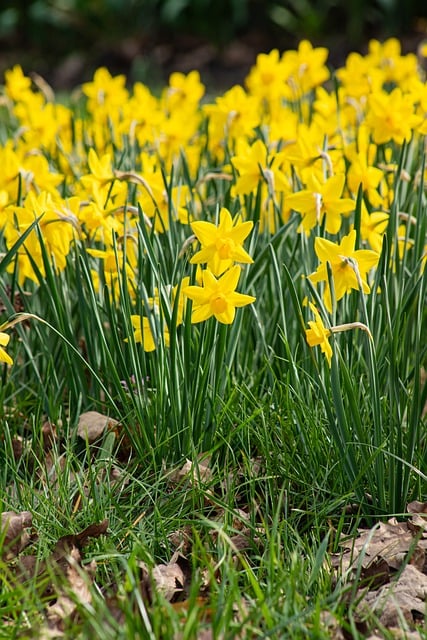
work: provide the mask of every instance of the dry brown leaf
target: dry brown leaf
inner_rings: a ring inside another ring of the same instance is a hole
[[[108,520],[104,520],[103,522],[90,525],[81,532],[77,534],[71,534],[61,537],[57,542],[51,554],[45,560],[41,561],[34,555],[27,555],[20,558],[14,570],[16,580],[24,582],[35,577],[38,579],[40,593],[42,597],[54,600],[57,596],[56,584],[59,578],[66,576],[70,565],[70,558],[73,554],[80,553],[83,547],[89,542],[90,538],[95,538],[105,533],[108,527]]]
[[[1,513],[0,540],[3,540],[2,557],[6,560],[10,560],[17,556],[31,541],[32,539],[26,530],[32,526],[32,514],[28,511],[18,513],[11,511]]]
[[[360,579],[357,593],[360,600],[357,606],[357,625],[366,625],[366,636],[373,640],[377,637],[374,632],[369,637],[367,624],[373,615],[395,638],[420,638],[416,628],[425,619],[427,590],[426,559],[427,537],[427,503],[414,501],[406,508],[413,517],[404,522],[399,522],[396,518],[392,518],[386,523],[381,523],[368,530],[360,530],[358,537],[341,542],[344,551],[340,554],[332,554],[331,565],[341,577],[346,573],[346,580]]]
[[[152,576],[157,589],[162,592],[167,600],[172,601],[177,594],[181,594],[183,591],[185,583],[185,576],[180,566],[176,563],[172,563],[168,564],[160,564],[155,566],[152,571]]]
[[[427,577],[412,565],[407,565],[397,580],[382,587],[377,591],[369,591],[360,602],[357,608],[360,615],[366,614],[366,610],[372,611],[386,628],[401,627],[401,620],[405,620],[409,627],[413,628],[417,620],[425,616],[425,599],[427,592]]]
[[[377,586],[382,583],[388,582],[390,570],[397,571],[407,560],[409,554],[409,562],[422,570],[425,560],[425,551],[414,536],[407,523],[401,523],[394,518],[385,523],[381,522],[370,530],[360,530],[358,538],[342,542],[341,546],[348,551],[346,555],[337,554],[332,563],[335,567],[340,566],[341,571],[362,568],[361,573],[362,578],[374,580]]]
[[[142,594],[150,604],[153,599],[153,589],[162,593],[165,598],[172,603],[178,600],[184,600],[188,595],[187,591],[191,580],[191,566],[189,561],[177,551],[172,557],[170,562],[166,564],[157,564],[150,571],[145,563],[141,562],[139,565],[141,570],[141,578],[140,585]]]
[[[97,564],[93,561],[88,565],[83,568],[81,564],[81,556],[79,550],[73,546],[67,558],[68,565],[65,572],[66,584],[62,586],[55,602],[48,607],[46,613],[48,628],[62,633],[64,629],[64,624],[70,617],[74,617],[77,610],[78,603],[90,604],[92,600],[90,586],[93,582]]]
[[[180,529],[175,531],[171,533],[168,537],[169,541],[176,551],[184,555],[188,555],[191,551],[193,543],[193,533],[191,525],[187,525]]]
[[[115,431],[119,425],[118,421],[102,414],[96,411],[88,411],[80,415],[77,428],[77,435],[86,441],[86,440],[91,444],[100,438],[104,433],[107,430]]]
[[[43,444],[43,448],[46,452],[52,449],[54,445],[58,442],[58,437],[56,425],[50,422],[51,421],[47,421],[42,425],[41,432],[42,440]]]
[[[332,640],[346,640],[340,624],[335,616],[332,612],[328,611],[321,611],[320,616],[320,620],[322,628],[328,633],[328,637]]]
[[[209,483],[212,479],[212,472],[209,466],[210,461],[209,457],[200,456],[200,459],[195,463],[188,459],[181,468],[173,471],[169,476],[169,480],[174,484],[179,484],[184,480],[189,480],[191,484]]]

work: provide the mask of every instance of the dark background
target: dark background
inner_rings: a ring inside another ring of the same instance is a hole
[[[223,89],[243,79],[259,52],[266,52],[277,46],[281,50],[296,47],[300,39],[307,38],[315,45],[327,46],[330,51],[330,63],[334,66],[342,65],[351,49],[365,52],[370,38],[384,39],[393,35],[401,39],[403,52],[416,51],[417,46],[427,35],[427,2],[423,0],[191,0],[0,0],[0,74],[18,62],[22,65],[25,73],[38,72],[56,89],[68,89],[92,77],[95,68],[106,65],[113,74],[125,72],[131,82],[140,80],[154,87],[163,85],[172,70],[187,72],[195,68],[200,70],[204,82],[214,88]]]

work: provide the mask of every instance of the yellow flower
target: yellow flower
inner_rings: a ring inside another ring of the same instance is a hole
[[[3,332],[0,332],[0,362],[4,362],[10,365],[14,364],[12,359],[6,352],[2,347],[4,347],[8,345],[10,337],[9,335]]]
[[[176,306],[176,326],[182,324],[186,306],[187,298],[183,292],[185,287],[189,286],[190,282],[189,275],[182,278],[180,289],[177,284],[175,287],[167,286],[165,291],[165,295],[169,300],[170,305],[169,310],[171,314],[174,312]],[[161,302],[159,290],[156,286],[154,290],[154,296],[148,298],[148,303],[151,311],[158,314],[160,314]],[[177,299],[178,287],[179,289],[179,294]]]
[[[13,69],[5,71],[5,91],[7,96],[12,100],[17,102],[23,100],[26,95],[31,92],[31,86],[32,82],[30,78],[24,75],[20,65],[15,65]]]
[[[412,97],[406,94],[402,94],[401,88],[396,88],[389,94],[384,91],[378,92],[369,96],[368,103],[368,110],[366,118],[366,123],[372,132],[373,139],[376,144],[380,144],[388,142],[393,139],[398,145],[411,138],[413,129],[417,127],[422,121],[422,117],[414,114],[414,103]]]
[[[289,195],[286,199],[286,205],[302,214],[302,221],[299,230],[303,229],[308,234],[317,224],[321,224],[325,216],[325,228],[328,233],[336,233],[340,230],[341,224],[341,214],[351,212],[355,207],[355,202],[349,198],[342,198],[341,195],[344,187],[345,179],[344,174],[339,174],[332,176],[322,184],[314,174],[308,175],[307,184],[308,188],[296,193]]]
[[[315,321],[308,321],[309,329],[305,329],[307,342],[310,347],[320,346],[321,350],[325,355],[330,367],[333,351],[328,339],[332,333],[337,333],[357,329],[363,330],[369,337],[372,341],[372,336],[368,326],[360,322],[355,322],[347,323],[326,328],[319,313],[314,304],[310,302],[309,305],[311,310],[315,317]]]
[[[105,154],[99,157],[94,149],[90,147],[88,155],[88,164],[90,173],[81,177],[81,181],[85,187],[89,188],[94,181],[101,186],[109,185],[115,178],[112,166],[111,158],[111,154]]]
[[[265,181],[268,185],[270,197],[273,197],[278,192],[288,191],[289,184],[284,173],[280,169],[276,167],[277,161],[282,159],[280,155],[273,156],[269,163],[267,160],[268,151],[266,146],[262,140],[258,139],[252,146],[243,147],[238,154],[231,158],[233,164],[240,174],[235,184],[232,188],[232,196],[249,194],[256,191],[260,181]]]
[[[373,166],[376,158],[377,148],[369,139],[369,132],[367,126],[362,124],[358,129],[357,137],[357,141],[346,148],[345,153],[351,164],[347,173],[347,184],[350,190],[353,194],[357,194],[360,185],[362,185],[363,190],[372,206],[377,207],[382,204],[382,198],[378,190],[380,184],[384,177],[384,173],[380,168]]]
[[[282,57],[283,65],[287,68],[286,79],[288,90],[284,97],[295,100],[306,94],[329,79],[330,73],[326,65],[326,61],[328,56],[328,49],[323,47],[314,48],[308,40],[303,40],[299,43],[298,50],[289,50],[284,53]]]
[[[5,234],[7,246],[12,246],[34,221],[39,218],[39,226],[42,236],[42,241],[58,272],[65,268],[67,256],[70,250],[74,232],[73,227],[74,220],[62,212],[65,203],[56,196],[55,200],[52,195],[46,191],[42,191],[36,196],[32,190],[25,199],[23,206],[16,206],[10,205],[7,209],[7,216]],[[39,236],[34,228],[25,240],[22,250],[18,251],[16,258],[18,265],[18,281],[21,286],[27,277],[37,283],[38,277],[33,267],[33,261],[42,275],[45,276],[45,269]],[[8,268],[11,272],[15,267],[13,262]]]
[[[105,120],[114,115],[114,107],[120,107],[125,104],[128,98],[128,92],[126,88],[126,77],[122,74],[115,77],[112,77],[109,71],[104,67],[100,67],[95,72],[92,82],[87,82],[82,85],[82,92],[88,99],[87,107],[89,112],[101,119]]]
[[[171,112],[177,109],[182,109],[186,111],[196,109],[205,92],[205,87],[200,79],[200,75],[198,71],[193,70],[188,75],[178,72],[172,73],[169,78],[169,86],[163,90],[161,99],[162,105],[166,112]]]
[[[233,262],[252,263],[253,261],[250,255],[243,249],[242,244],[252,229],[253,225],[252,221],[241,222],[237,219],[234,225],[230,212],[226,208],[222,208],[220,212],[219,226],[206,221],[199,221],[191,223],[191,228],[202,246],[201,250],[196,253],[189,261],[193,264],[206,263],[213,275],[218,276],[231,266]]]
[[[227,91],[221,96],[216,97],[215,102],[203,106],[203,113],[208,116],[208,143],[211,150],[222,158],[224,154],[224,145],[232,147],[235,141],[253,135],[254,130],[260,123],[259,105],[258,101],[254,96],[248,95],[240,85],[236,85]]]
[[[274,49],[268,53],[261,53],[256,57],[256,63],[251,69],[247,77],[245,82],[251,94],[265,100],[269,103],[273,100],[277,100],[282,97],[285,91],[285,87],[284,83],[286,74],[286,67],[282,59],[279,58],[279,53],[278,49]]]
[[[240,275],[241,270],[240,266],[236,265],[224,273],[218,280],[208,268],[202,272],[203,286],[189,286],[184,288],[183,292],[189,299],[193,301],[192,322],[196,323],[204,321],[213,316],[220,322],[226,324],[230,324],[234,321],[236,307],[242,307],[255,301],[255,297],[239,293],[235,291]]]
[[[315,321],[308,321],[309,329],[306,329],[306,339],[309,347],[320,346],[321,350],[325,355],[330,367],[331,364],[332,353],[332,348],[329,342],[329,338],[331,334],[331,331],[325,327],[321,317],[317,309],[311,301],[309,304],[311,310],[315,317]]]
[[[154,228],[156,232],[161,233],[169,231],[171,220],[178,220],[183,224],[188,224],[190,217],[186,204],[190,197],[189,185],[185,184],[170,186],[170,178],[163,175],[161,171],[145,172],[142,177],[146,184],[138,197],[138,201],[145,215],[154,219]]]
[[[131,315],[130,319],[134,330],[134,339],[136,343],[142,343],[145,352],[153,352],[156,348],[156,343],[151,328],[149,318],[145,316],[135,315]],[[164,337],[166,346],[169,346],[169,333],[165,328],[164,333]]]
[[[315,283],[324,281],[326,285],[324,296],[325,307],[330,312],[332,311],[331,296],[328,280],[327,262],[331,267],[332,275],[336,300],[340,300],[345,294],[353,289],[361,289],[365,293],[370,293],[370,288],[366,280],[368,271],[377,265],[379,257],[377,252],[370,250],[355,250],[356,231],[352,230],[347,236],[343,237],[340,244],[336,244],[326,239],[317,237],[314,246],[316,254],[321,263],[315,272],[310,275],[309,279]]]
[[[367,241],[370,247],[376,252],[380,253],[382,249],[383,237],[388,225],[389,214],[383,211],[374,211],[370,215],[365,205],[362,201],[360,231],[362,240]]]

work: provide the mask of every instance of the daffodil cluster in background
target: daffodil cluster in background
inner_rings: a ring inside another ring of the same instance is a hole
[[[232,325],[238,308],[257,302],[256,314],[261,319],[266,266],[260,267],[247,291],[245,282],[258,261],[268,261],[269,248],[283,232],[295,248],[283,261],[298,265],[323,304],[322,317],[312,299],[306,308],[308,327],[306,336],[309,346],[320,345],[330,363],[332,351],[329,341],[332,318],[353,323],[346,300],[352,296],[369,296],[386,237],[398,235],[400,259],[413,250],[417,221],[412,211],[402,211],[396,200],[396,184],[407,191],[407,202],[424,201],[422,160],[427,132],[427,86],[415,54],[402,54],[398,40],[391,39],[383,43],[371,41],[367,55],[349,54],[345,65],[330,76],[327,50],[302,41],[297,50],[260,54],[242,86],[236,86],[209,100],[198,72],[171,74],[168,86],[157,95],[139,81],[129,88],[123,75],[113,77],[105,67],[97,70],[92,80],[83,84],[74,103],[60,104],[44,81],[29,79],[18,65],[5,73],[2,107],[8,115],[7,135],[3,135],[0,148],[0,226],[5,252],[27,234],[7,270],[22,289],[35,289],[46,274],[46,254],[58,279],[66,269],[73,269],[73,247],[86,247],[94,290],[101,298],[107,288],[113,302],[119,305],[125,281],[127,295],[134,306],[129,318],[136,339],[148,353],[154,351],[161,336],[167,347],[174,331],[189,317],[194,324],[214,318],[220,323]],[[149,238],[158,238],[168,252],[176,254],[162,285],[140,272],[139,239],[142,232]],[[0,360],[12,363],[5,351],[9,337],[1,333]],[[389,222],[397,205],[397,222],[390,235]],[[168,299],[169,318],[161,306]],[[185,312],[191,300],[191,314]]]

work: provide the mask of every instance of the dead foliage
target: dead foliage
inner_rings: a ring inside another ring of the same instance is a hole
[[[162,564],[137,562],[136,586],[148,613],[163,600],[184,620],[190,611],[200,622],[200,637],[212,638],[212,629],[206,628],[213,616],[211,601],[212,581],[222,582],[221,563],[217,564],[218,550],[221,556],[226,548],[236,566],[243,569],[242,559],[262,550],[265,533],[260,521],[256,522],[257,505],[251,502],[250,509],[238,489],[234,494],[235,508],[225,510],[222,506],[224,497],[230,489],[239,486],[239,470],[234,477],[218,482],[212,468],[212,458],[202,454],[193,461],[187,460],[178,469],[164,470],[165,485],[172,493],[179,490],[184,493],[199,490],[209,517],[205,522],[203,538],[206,567],[197,569],[198,595],[196,601],[190,587],[194,581],[193,550],[195,542],[201,543],[200,523],[189,524],[169,535],[170,559]],[[329,567],[333,572],[335,581],[345,586],[342,606],[347,607],[360,633],[371,640],[384,637],[384,630],[396,637],[418,639],[426,615],[427,577],[427,503],[414,501],[407,506],[408,517],[380,522],[371,528],[359,529],[357,535],[340,539],[340,551],[331,555]],[[45,606],[44,618],[38,631],[40,637],[60,637],[71,623],[79,625],[79,606],[91,605],[97,563],[85,560],[85,548],[89,541],[107,533],[108,521],[93,523],[78,533],[60,537],[48,555],[41,559],[37,547],[38,538],[30,511],[1,513],[0,544],[0,559],[6,571],[8,586],[31,585]],[[65,456],[56,426],[47,420],[41,427],[39,442],[29,445],[25,438],[14,438],[13,443],[13,456],[27,456],[31,459],[32,451],[36,450],[35,460],[44,459],[44,469],[37,472],[40,482],[55,483]],[[110,455],[115,456],[124,433],[119,422],[98,412],[91,411],[81,414],[75,434],[95,451],[104,437],[112,437],[118,446]],[[117,623],[124,624],[126,619],[123,585],[99,585],[97,593],[102,593],[111,616]],[[324,610],[321,614],[321,624],[326,634],[335,640],[349,640],[348,631],[333,613]],[[90,487],[80,480],[82,494],[72,501],[76,513],[83,499],[89,498]],[[254,459],[251,469],[255,477],[262,472],[262,461]],[[119,470],[112,465],[109,481],[115,481],[111,474],[118,474],[117,481],[122,483]],[[236,603],[235,620],[238,620],[245,603]],[[97,481],[102,482],[108,478],[101,473]],[[134,527],[144,517],[144,513],[134,521]],[[6,616],[0,623],[11,624]],[[136,606],[134,615],[140,615]]]
[[[204,496],[211,526],[204,526],[203,542],[210,567],[197,568],[199,591],[196,601],[189,588],[194,580],[193,551],[195,533],[200,544],[200,527],[189,525],[171,534],[169,539],[171,552],[170,561],[148,564],[138,560],[136,581],[137,589],[148,612],[165,600],[183,622],[190,612],[200,621],[200,637],[211,638],[212,630],[203,628],[211,621],[210,592],[213,580],[222,581],[221,569],[217,567],[217,549],[221,544],[221,555],[227,546],[236,562],[245,554],[262,545],[262,531],[255,530],[247,510],[237,507],[232,514],[218,504],[225,488],[215,480],[209,456],[201,456],[192,463],[189,459],[179,468],[165,473],[165,487],[172,492],[179,489],[185,492],[197,488]],[[42,625],[30,630],[37,637],[60,637],[73,625],[79,625],[80,605],[91,605],[97,563],[87,561],[84,550],[89,541],[107,533],[108,520],[92,524],[77,534],[68,534],[59,538],[47,556],[41,558],[37,545],[38,539],[31,512],[6,511],[1,515],[0,556],[4,563],[8,588],[29,588],[44,604]],[[46,483],[55,488],[66,454],[55,425],[47,420],[41,427],[39,440],[20,439],[21,446],[16,455],[28,457],[26,461],[44,461],[43,468],[37,466],[34,470],[41,487]],[[86,412],[80,416],[76,434],[96,452],[99,441],[112,433],[118,442],[120,425],[117,421],[97,412]],[[124,624],[129,603],[126,599],[124,585],[126,578],[123,573],[123,582],[97,586],[97,594],[102,593],[111,616],[119,624]],[[80,487],[79,500],[70,495],[73,512],[77,512],[83,499],[89,499],[90,486],[87,495],[83,475],[78,481]],[[8,625],[13,623],[6,615],[0,622]],[[236,618],[243,605],[236,607]],[[107,478],[100,473],[99,483]],[[77,475],[70,479],[77,485]],[[135,615],[141,614],[135,604]],[[25,602],[19,605],[25,612]],[[138,525],[139,517],[133,524]]]
[[[369,529],[360,529],[356,537],[340,540],[341,551],[331,555],[331,563],[336,579],[348,586],[348,604],[352,607],[355,620],[360,632],[372,639],[383,637],[381,629],[385,629],[396,637],[421,638],[420,630],[424,625],[426,609],[427,583],[427,504],[415,501],[407,506],[408,516],[403,522],[393,517],[386,522],[381,522]],[[342,629],[338,627],[332,637],[341,637]]]
[[[76,616],[79,604],[91,603],[91,594],[90,587],[94,580],[96,565],[95,561],[82,565],[82,551],[90,540],[106,533],[108,526],[108,520],[92,524],[77,534],[68,534],[59,538],[51,552],[46,558],[40,560],[35,548],[33,553],[24,555],[22,552],[37,541],[37,534],[27,532],[33,527],[32,515],[28,512],[17,513],[9,511],[1,514],[2,557],[5,563],[2,573],[2,580],[8,589],[31,585],[36,590],[41,601],[46,602],[45,619],[40,629],[34,631],[35,637],[57,637],[61,635],[68,621]],[[23,610],[26,603],[21,603]],[[2,622],[7,625],[7,619]]]

